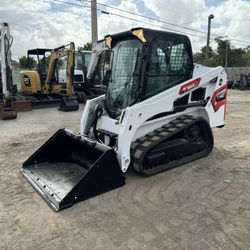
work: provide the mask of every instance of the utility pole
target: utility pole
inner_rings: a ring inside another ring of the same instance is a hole
[[[226,48],[225,53],[226,51],[225,56],[225,67],[227,67],[228,63],[228,40],[226,40]]]
[[[214,16],[215,15],[211,14],[208,16],[208,24],[207,39],[206,51],[205,58],[205,64],[207,67],[209,53],[209,49],[210,37],[211,21],[212,18],[213,20]]]
[[[97,0],[91,0],[91,20],[92,36],[92,49],[94,45],[97,42],[98,38],[97,20]]]

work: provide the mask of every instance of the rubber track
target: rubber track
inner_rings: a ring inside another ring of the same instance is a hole
[[[136,140],[136,141],[131,144],[131,157],[134,169],[138,172],[144,175],[149,176],[156,174],[194,160],[207,156],[212,150],[213,146],[213,135],[210,127],[206,120],[200,117],[199,118],[191,116],[187,115],[180,117],[161,127]],[[206,133],[206,138],[208,142],[208,147],[202,151],[196,153],[192,155],[184,157],[179,160],[176,160],[163,165],[159,165],[149,169],[145,169],[142,164],[143,164],[143,160],[147,153],[154,147],[160,143],[170,138],[174,135],[189,127],[198,122],[202,124]]]

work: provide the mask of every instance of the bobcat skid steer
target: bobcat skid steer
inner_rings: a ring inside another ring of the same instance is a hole
[[[106,94],[87,101],[82,115],[79,135],[65,129],[61,129],[55,134],[27,160],[23,164],[21,171],[26,178],[48,203],[57,211],[72,205],[78,201],[86,199],[121,186],[125,183],[124,174],[130,165],[141,175],[149,176],[206,156],[212,151],[214,141],[211,128],[224,126],[226,107],[227,86],[226,73],[222,67],[210,68],[193,64],[192,51],[190,41],[186,36],[172,33],[140,28],[136,28],[129,31],[105,37],[105,41],[111,52],[111,59],[110,68],[106,73],[106,80],[108,84]]]

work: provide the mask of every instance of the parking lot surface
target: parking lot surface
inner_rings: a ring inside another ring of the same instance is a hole
[[[17,120],[5,121],[0,121],[0,249],[151,249],[212,249],[250,249],[250,92],[229,91],[227,110],[226,126],[221,129],[214,129],[215,145],[213,152],[207,157],[149,178],[142,177],[132,171],[126,173],[126,185],[120,188],[77,204],[72,207],[57,213],[51,209],[24,178],[20,173],[21,164],[59,128],[66,127],[78,133],[80,120],[83,107],[78,112],[63,113],[54,108],[38,110],[18,114]]]

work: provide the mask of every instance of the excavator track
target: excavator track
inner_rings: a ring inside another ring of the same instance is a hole
[[[185,115],[174,120],[169,123],[138,139],[131,144],[131,157],[133,166],[136,171],[146,176],[150,176],[167,170],[203,157],[207,156],[212,150],[214,142],[213,141],[213,135],[210,127],[207,121],[200,117],[196,117]]]

